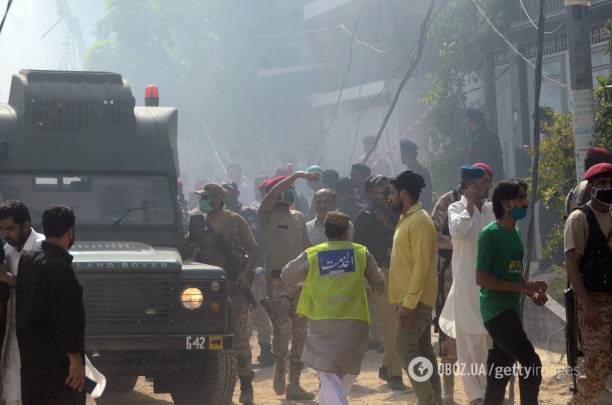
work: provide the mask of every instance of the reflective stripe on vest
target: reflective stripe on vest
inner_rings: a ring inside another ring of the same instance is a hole
[[[342,320],[350,319],[370,322],[370,318],[365,287],[366,247],[361,245],[345,241],[330,241],[312,247],[306,250],[309,264],[309,270],[300,297],[297,308],[298,314],[314,320]]]

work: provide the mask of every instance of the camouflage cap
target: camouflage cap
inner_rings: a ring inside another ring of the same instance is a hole
[[[225,191],[222,186],[216,183],[207,183],[200,189],[195,191],[196,194],[201,194],[199,195],[205,194],[209,195],[220,196],[222,197],[225,193]]]
[[[348,227],[350,223],[350,219],[349,216],[339,211],[331,211],[326,214],[325,223],[326,224],[331,224],[344,227]]]

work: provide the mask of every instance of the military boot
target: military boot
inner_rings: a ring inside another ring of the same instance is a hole
[[[304,390],[299,383],[300,378],[303,367],[303,363],[299,362],[293,362],[290,364],[289,377],[289,384],[286,389],[286,400],[312,400],[315,398],[315,394]]]
[[[442,400],[443,404],[447,405],[454,404],[454,377],[452,374],[448,375],[445,374],[443,377],[443,391]]]
[[[272,353],[270,344],[260,344],[260,354],[258,357],[258,361],[257,366],[260,368],[266,368],[270,367],[274,365],[274,359]]]
[[[242,404],[254,404],[254,392],[252,384],[253,376],[248,376],[246,377],[240,377],[240,386],[241,394],[240,392],[239,402]]]
[[[281,395],[285,394],[286,388],[286,369],[285,362],[282,360],[276,359],[274,369],[273,387],[274,391],[277,395]]]

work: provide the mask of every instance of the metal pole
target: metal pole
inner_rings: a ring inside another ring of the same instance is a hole
[[[592,146],[594,131],[594,102],[593,93],[590,30],[588,16],[589,0],[565,0],[567,15],[567,43],[569,59],[571,99],[575,145],[576,173],[578,181],[582,180],[584,172],[584,162],[587,150]]]

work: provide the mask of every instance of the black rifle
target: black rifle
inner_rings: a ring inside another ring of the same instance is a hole
[[[572,374],[573,384],[572,392],[577,392],[577,385],[576,377],[578,357],[582,355],[579,343],[579,327],[577,313],[577,306],[575,293],[568,283],[568,288],[564,291],[564,295],[566,318],[566,349],[567,363]]]
[[[240,260],[232,251],[225,239],[210,226],[203,215],[193,214],[189,219],[189,232],[188,239],[198,245],[207,239],[207,234],[210,234],[226,260],[226,265],[224,268],[230,281],[237,281],[239,275],[244,268],[244,260]],[[250,308],[256,309],[257,303],[250,288],[242,290]],[[198,259],[198,249],[196,248],[195,258]]]

